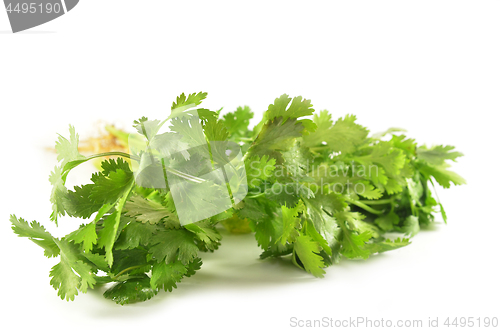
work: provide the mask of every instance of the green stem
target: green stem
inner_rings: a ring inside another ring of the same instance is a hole
[[[135,266],[129,267],[121,271],[116,275],[112,278],[117,278],[121,275],[131,270],[139,268],[144,266],[146,265],[139,265]]]
[[[139,161],[139,159],[127,153],[115,151],[116,152],[107,152],[96,154],[93,155],[88,157],[87,160],[89,160],[100,157],[113,156],[119,156]]]
[[[353,200],[349,198],[345,197],[346,201],[359,207],[373,214],[380,215],[384,213],[384,210],[378,210],[374,209],[359,201]]]
[[[247,195],[246,198],[257,198],[261,196],[265,195],[265,192],[264,192],[254,195]]]
[[[361,202],[368,205],[380,205],[384,204],[393,203],[393,199],[381,199],[379,200],[360,200],[360,202]]]
[[[240,137],[239,140],[243,141],[252,142],[254,141],[254,138],[248,137],[250,138],[244,137]]]

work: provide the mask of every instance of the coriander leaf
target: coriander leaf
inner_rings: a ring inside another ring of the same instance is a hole
[[[271,159],[266,155],[260,157],[256,155],[247,159],[245,162],[247,179],[249,186],[254,187],[259,186],[261,182],[270,179],[273,175],[275,169],[276,159]]]
[[[350,259],[359,258],[367,259],[371,253],[365,246],[365,243],[369,241],[373,236],[372,232],[366,230],[360,233],[359,229],[352,225],[359,215],[358,214],[342,211],[344,212],[338,212],[334,214],[335,220],[336,218],[342,231],[339,233],[338,237],[342,244],[341,251],[342,255]]]
[[[390,141],[393,145],[393,146],[402,150],[409,156],[415,156],[416,154],[416,147],[417,145],[414,139],[408,138],[404,135],[393,135],[393,136]]]
[[[367,244],[365,247],[372,253],[380,253],[392,250],[399,248],[404,247],[410,244],[410,243],[408,238],[398,238],[393,241],[389,239],[384,240],[382,239],[378,241],[371,243]]]
[[[303,209],[303,205],[298,205],[293,208],[288,208],[284,205],[281,206],[282,217],[283,221],[283,232],[279,239],[280,239],[282,245],[285,245],[287,241],[291,243],[296,240],[299,235],[298,230],[300,226],[300,218],[297,217],[299,212]]]
[[[205,134],[208,141],[225,141],[228,137],[229,133],[227,129],[222,120],[208,120],[204,126],[203,129],[204,134]]]
[[[129,279],[133,276],[135,277],[144,273],[150,271],[152,263],[150,261],[151,259],[146,249],[142,247],[138,247],[125,250],[113,250],[113,258],[115,262],[110,269],[110,273],[107,273],[116,281],[123,281]]]
[[[156,234],[159,229],[158,225],[153,225],[148,223],[142,224],[134,220],[133,220],[127,225],[126,225],[119,235],[119,237],[115,243],[114,249],[119,250],[123,250],[132,249],[137,247],[141,245],[144,246],[148,245],[154,235]]]
[[[355,123],[356,116],[352,115],[348,115],[343,118],[339,118],[334,125],[327,111],[322,111],[319,116],[315,114],[313,122],[319,127],[315,131],[303,138],[305,147],[311,147],[323,145],[323,141],[329,149],[335,152],[350,153],[354,151],[356,147],[363,143],[367,136],[368,130],[360,125]]]
[[[161,290],[162,288],[166,291],[172,292],[173,288],[177,288],[176,283],[181,281],[183,277],[187,272],[187,268],[179,261],[172,262],[167,265],[164,261],[154,265],[152,270],[151,281],[151,286],[153,289],[157,289]]]
[[[185,143],[191,148],[198,146],[208,145],[201,125],[199,122],[199,117],[194,116],[190,118],[183,117],[179,117],[172,119],[170,127],[171,131],[181,135],[180,140]]]
[[[93,246],[97,244],[97,238],[96,227],[95,222],[90,222],[90,223],[69,234],[66,239],[70,241],[74,241],[76,243],[83,243],[83,248],[82,246],[84,252],[89,252],[92,250]]]
[[[179,223],[178,219],[174,212],[168,208],[157,202],[146,199],[139,196],[133,196],[130,200],[126,202],[124,206],[124,210],[126,214],[134,218],[143,223],[149,222],[151,224],[155,224],[159,223],[163,219],[168,218],[170,223]]]
[[[387,214],[382,215],[375,219],[375,222],[382,230],[387,231],[391,231],[395,225],[399,224],[399,216],[395,213],[392,211]]]
[[[68,190],[66,194],[63,199],[63,203],[64,209],[68,215],[74,217],[89,218],[92,214],[96,212],[101,208],[102,204],[96,202],[89,197],[95,185],[90,184],[80,186],[74,186],[74,191]]]
[[[182,156],[185,159],[189,158],[189,152],[187,151],[190,147],[188,143],[182,141],[182,135],[174,132],[166,132],[161,134],[156,135],[150,143],[150,147],[154,150],[159,152],[159,155],[163,158],[173,158]]]
[[[283,161],[282,152],[291,148],[294,144],[295,139],[301,137],[304,129],[304,126],[295,119],[290,119],[285,122],[281,116],[270,121],[263,126],[258,136],[245,155],[245,158],[256,156],[262,157],[266,154],[269,158],[273,158],[277,160],[276,164],[281,164]]]
[[[63,299],[69,300],[73,301],[75,296],[78,294],[78,291],[85,293],[89,287],[92,288],[96,283],[95,277],[90,266],[78,259],[78,252],[75,246],[64,240],[60,240],[54,239],[54,241],[60,249],[61,261],[51,269],[50,273],[51,279],[50,284],[58,291],[58,295]]]
[[[58,155],[56,160],[61,161],[61,168],[67,163],[71,161],[80,160],[86,159],[86,157],[80,154],[78,150],[79,137],[76,133],[74,127],[70,125],[69,128],[70,134],[70,138],[69,140],[64,137],[60,135],[56,144],[55,148]]]
[[[156,234],[151,240],[150,244],[152,245],[149,250],[153,257],[159,262],[165,260],[167,264],[173,262],[176,258],[184,264],[187,264],[197,256],[199,249],[194,241],[195,234],[182,228],[180,229],[164,230]]]
[[[323,236],[334,253],[338,250],[338,241],[337,239],[340,229],[335,218],[332,216],[335,212],[342,211],[347,207],[347,203],[342,195],[333,192],[326,194],[318,194],[312,199],[303,198],[307,214],[309,218],[312,222],[317,232]]]
[[[319,254],[320,252],[320,245],[316,242],[310,237],[304,234],[300,234],[297,238],[295,242],[293,247],[294,255],[294,263],[300,267],[296,258],[297,256],[300,260],[300,263],[306,271],[310,273],[316,277],[322,278],[325,272],[322,268],[326,267],[325,266],[323,259]]]
[[[133,174],[125,171],[121,169],[117,169],[116,171],[110,172],[107,176],[102,174],[92,176],[92,181],[95,183],[89,196],[92,200],[104,204],[110,204],[116,201],[130,188],[134,181]]]
[[[306,116],[312,115],[314,111],[312,107],[311,101],[298,96],[293,98],[289,98],[285,93],[278,98],[275,99],[274,104],[269,105],[268,109],[264,116],[264,118],[268,120],[272,120],[279,117],[282,117],[284,122],[290,118],[297,119]],[[292,102],[290,105],[290,100]]]
[[[284,252],[286,252],[288,247],[285,245],[283,245],[279,239],[283,232],[283,221],[278,217],[273,217],[267,216],[266,218],[255,223],[256,222],[250,223],[255,232],[255,237],[259,246],[261,246],[264,250],[268,251],[269,255],[280,256]],[[281,215],[281,209],[277,209],[276,212]],[[262,255],[261,258],[265,258]]]
[[[445,146],[439,145],[440,146],[435,146],[428,148],[425,146],[418,147],[416,151],[417,153],[417,157],[421,160],[425,161],[432,165],[440,165],[444,164],[446,160],[450,160],[455,161],[459,157],[463,156],[463,154],[457,151],[454,151],[455,147],[450,145]]]
[[[404,167],[405,163],[405,157],[402,151],[398,149],[393,148],[390,143],[386,142],[380,142],[372,147],[372,150],[370,154],[363,156],[356,157],[355,160],[363,164],[368,165],[373,164],[377,164],[383,167],[387,173],[395,175],[399,174],[400,170]]]
[[[150,120],[146,117],[143,117],[138,120],[134,121],[134,126],[139,134],[143,135],[148,141],[152,141],[154,139],[158,132],[161,126],[161,124],[159,120]]]
[[[419,232],[420,228],[419,224],[418,217],[411,215],[405,219],[403,228],[402,229],[405,234],[413,237],[415,235]]]
[[[208,250],[213,251],[218,248],[220,244],[221,236],[217,229],[216,229],[214,225],[206,221],[202,221],[194,223],[184,225],[184,228],[191,232],[195,234],[197,239],[203,242],[203,246]]]
[[[248,137],[251,135],[250,131],[248,128],[250,121],[254,115],[248,106],[238,107],[236,111],[225,114],[222,121],[228,132],[230,140],[234,141],[239,142],[241,138]]]
[[[116,159],[107,159],[102,161],[100,167],[101,165],[103,175],[108,177],[110,173],[115,172],[119,169],[123,170],[126,173],[132,173],[132,172],[129,165],[123,158],[119,157],[115,160]]]
[[[151,288],[150,281],[149,277],[144,276],[141,278],[136,278],[123,281],[118,283],[111,288],[104,292],[104,297],[112,300],[118,304],[122,305],[132,303],[144,301],[148,300],[155,296],[159,290]]]
[[[286,205],[291,207],[295,206],[298,202],[300,198],[300,193],[302,192],[303,186],[299,183],[288,183],[284,184],[277,182],[272,185],[272,186],[265,190],[266,198],[276,202],[280,205]],[[306,191],[306,196],[309,196],[308,191]]]
[[[466,183],[465,179],[452,171],[446,169],[450,166],[446,164],[440,165],[431,165],[419,163],[419,168],[420,172],[427,178],[434,177],[441,186],[445,188],[449,188],[451,183],[455,185],[461,185]]]
[[[106,260],[111,268],[113,261],[113,254],[112,252],[115,241],[117,239],[117,235],[120,222],[120,219],[123,207],[128,197],[130,191],[132,187],[132,182],[123,190],[122,196],[118,199],[116,208],[114,212],[105,219],[103,225],[104,225],[103,229],[99,232],[98,239],[98,244],[99,248],[105,247],[106,256]]]
[[[187,107],[190,108],[196,106],[197,106],[206,98],[207,94],[208,93],[201,92],[197,92],[199,93],[193,93],[188,95],[188,97],[183,93],[179,96],[177,97],[175,102],[172,103],[172,114],[175,114],[174,110],[176,110],[183,109]]]
[[[60,251],[58,245],[54,241],[54,239],[50,233],[46,231],[44,227],[37,222],[33,220],[30,225],[28,222],[21,218],[18,219],[15,215],[10,215],[10,221],[12,224],[12,231],[20,237],[26,237],[44,249],[44,255],[49,258],[58,256]]]
[[[58,215],[65,216],[64,201],[66,197],[67,188],[65,187],[63,178],[62,177],[62,166],[56,166],[49,176],[49,180],[52,185],[52,189],[50,197],[50,201],[52,204],[52,212],[49,218],[57,224]]]

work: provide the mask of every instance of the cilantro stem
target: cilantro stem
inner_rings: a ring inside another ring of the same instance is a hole
[[[379,205],[384,204],[393,203],[394,200],[391,198],[392,199],[388,199],[372,200],[361,200],[359,201],[367,205]]]
[[[128,271],[139,268],[144,266],[146,265],[139,265],[135,266],[129,267],[121,271],[116,275],[113,277],[116,278]]]
[[[380,215],[384,213],[384,210],[377,210],[372,208],[368,206],[362,202],[354,200],[351,199],[346,197],[345,200],[350,203],[355,205],[373,214]]]
[[[264,192],[254,195],[247,195],[246,198],[257,198],[261,196],[265,195],[265,192]]]
[[[139,161],[139,159],[127,153],[115,151],[116,152],[107,152],[95,154],[88,157],[87,158],[85,161],[100,157],[113,156],[119,156]]]

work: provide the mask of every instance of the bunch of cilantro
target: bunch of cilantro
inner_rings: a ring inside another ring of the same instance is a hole
[[[273,102],[254,129],[248,127],[253,114],[248,107],[242,107],[221,117],[219,112],[198,107],[207,94],[202,92],[177,97],[171,108],[171,115],[164,121],[141,119],[133,123],[139,135],[148,143],[161,142],[167,156],[170,148],[179,148],[194,141],[210,145],[214,141],[226,141],[239,144],[243,154],[245,181],[237,183],[248,191],[242,202],[232,199],[233,207],[206,219],[184,225],[180,224],[175,202],[169,187],[157,188],[141,186],[131,168],[131,160],[141,156],[120,152],[112,152],[83,157],[78,151],[78,136],[71,125],[69,139],[60,136],[56,144],[59,163],[49,177],[53,187],[50,199],[53,209],[50,219],[57,223],[59,216],[66,215],[86,220],[78,229],[61,238],[55,238],[36,221],[29,222],[11,215],[12,228],[18,236],[28,238],[44,249],[44,256],[61,259],[50,271],[50,282],[62,299],[73,300],[78,293],[102,284],[112,283],[104,296],[120,304],[149,300],[161,290],[170,291],[185,277],[193,276],[203,263],[197,253],[217,250],[221,242],[220,225],[232,232],[254,232],[258,244],[263,250],[261,259],[288,256],[295,265],[317,277],[323,277],[324,268],[340,261],[344,257],[350,259],[367,259],[370,255],[406,246],[410,237],[418,233],[420,228],[434,221],[434,213],[439,212],[446,223],[446,215],[442,205],[430,192],[435,183],[445,188],[466,183],[464,179],[449,169],[448,161],[463,155],[450,146],[421,146],[395,129],[371,136],[366,128],[358,124],[353,114],[333,121],[327,110],[315,114],[310,100],[282,95]],[[81,163],[104,156],[115,157],[102,161],[99,172],[92,174],[91,183],[69,189],[64,185],[69,172]],[[192,209],[209,208],[211,203],[207,185],[184,196],[183,201]],[[198,164],[207,163],[182,153],[191,166],[195,178]],[[219,152],[214,146],[208,149],[212,165]],[[394,232],[402,234],[395,240],[386,239],[383,234]],[[159,134],[160,127],[169,122],[169,132]],[[172,158],[166,163],[182,161]]]

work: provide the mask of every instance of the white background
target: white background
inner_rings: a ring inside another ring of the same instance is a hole
[[[309,319],[331,318],[418,319],[438,318],[441,324],[446,317],[499,317],[498,239],[500,231],[498,211],[498,112],[500,108],[500,1],[394,1],[224,2],[164,1],[84,0],[67,15],[21,34],[11,34],[6,12],[0,9],[0,102],[2,130],[0,242],[2,255],[2,324],[24,329],[83,330],[107,328],[116,330],[153,329],[290,330],[290,318]],[[72,123],[83,138],[90,136],[94,122],[102,120],[129,128],[131,121],[142,116],[165,119],[176,94],[208,91],[207,107],[229,111],[246,104],[254,110],[257,118],[282,93],[305,96],[318,110],[329,109],[335,118],[351,113],[358,115],[359,122],[375,132],[394,126],[403,127],[421,143],[454,145],[466,155],[452,168],[467,179],[468,185],[438,191],[450,219],[446,226],[438,216],[435,228],[421,232],[410,246],[362,261],[345,261],[328,269],[325,279],[316,279],[284,261],[258,261],[259,250],[252,236],[224,236],[220,251],[205,255],[202,270],[171,293],[162,293],[149,302],[122,307],[102,298],[100,290],[78,295],[73,303],[60,300],[49,284],[49,270],[58,260],[45,258],[41,249],[24,238],[17,238],[10,229],[9,214],[39,221],[58,236],[78,227],[79,221],[65,218],[58,229],[49,220],[50,211],[48,174],[55,164],[55,156],[45,148],[53,146],[57,133],[67,134],[67,124]]]

